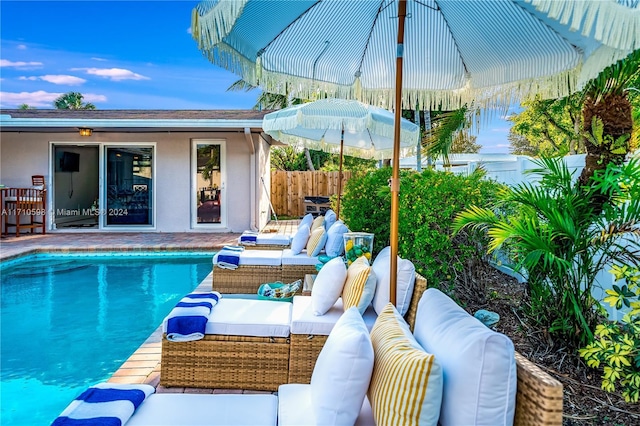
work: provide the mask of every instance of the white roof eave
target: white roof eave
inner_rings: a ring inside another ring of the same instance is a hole
[[[38,128],[75,128],[79,127],[100,128],[208,128],[212,129],[245,128],[262,128],[262,119],[246,119],[242,120],[224,119],[107,119],[62,119],[40,118],[12,118],[8,115],[0,115],[0,126],[4,128],[19,127],[23,128],[27,127]]]

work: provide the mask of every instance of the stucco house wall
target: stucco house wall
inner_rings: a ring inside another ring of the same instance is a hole
[[[250,128],[198,130],[180,129],[135,129],[131,131],[120,129],[104,129],[88,137],[81,137],[75,129],[17,129],[6,127],[0,128],[0,183],[8,187],[27,187],[31,185],[31,175],[44,174],[49,187],[53,188],[52,181],[65,173],[57,173],[53,165],[51,144],[69,144],[103,147],[110,144],[149,143],[154,144],[154,199],[155,219],[153,227],[144,227],[146,232],[240,232],[246,229],[262,229],[269,221],[268,194],[263,188],[262,180],[268,186],[270,182],[269,157],[270,139],[261,135],[261,128],[254,126]],[[194,140],[213,141],[224,141],[226,154],[223,162],[226,175],[221,205],[226,222],[221,225],[203,227],[192,224],[192,212],[195,208],[191,194],[193,186],[192,145]],[[97,182],[86,182],[76,178],[83,173],[74,173],[73,191],[75,196],[86,200],[88,196],[82,196],[85,187],[95,188]],[[57,208],[65,207],[63,194],[56,194]],[[84,154],[80,167],[87,167]],[[50,189],[48,199],[53,201],[54,195]],[[136,226],[129,226],[127,231],[136,231]],[[260,125],[262,120],[253,120]],[[75,207],[72,200],[69,207]],[[101,231],[108,231],[108,226]],[[49,209],[54,207],[50,202]]]

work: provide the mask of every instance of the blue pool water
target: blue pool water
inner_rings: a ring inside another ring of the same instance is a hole
[[[108,379],[157,327],[180,298],[194,289],[211,271],[211,253],[174,253],[161,254],[139,253],[133,254],[38,255],[0,264],[1,303],[0,314],[1,341],[0,400],[2,425],[47,425],[87,386]]]

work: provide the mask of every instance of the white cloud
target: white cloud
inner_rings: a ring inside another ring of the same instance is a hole
[[[187,33],[191,35],[192,34],[192,30],[191,27],[188,27],[187,29]]]
[[[26,50],[27,48],[27,46],[23,44],[21,44],[17,46],[17,49],[20,50]]]
[[[35,107],[53,107],[53,101],[63,93],[54,93],[42,91],[37,91],[35,92],[22,92],[18,93],[6,92],[0,92],[0,104],[3,107],[16,107],[23,104]]]
[[[96,103],[105,102],[107,101],[107,97],[105,95],[101,95],[97,94],[87,93],[88,94],[83,94],[83,101],[86,102]]]
[[[45,75],[38,78],[42,79],[41,80],[49,82],[54,84],[69,85],[80,85],[86,82],[86,80],[81,78],[69,75]]]
[[[80,85],[86,82],[86,80],[78,77],[67,75],[45,75],[41,76],[31,76],[27,77],[23,76],[19,77],[19,80],[23,80],[34,81],[40,80],[55,84],[66,85]]]
[[[88,74],[102,77],[107,78],[113,81],[132,80],[147,80],[151,78],[133,72],[129,70],[117,68],[72,68],[71,71],[84,71]]]
[[[106,59],[97,57],[93,57],[90,59],[97,61],[105,62],[109,60]]]
[[[500,133],[509,133],[510,129],[510,126],[506,126],[508,127],[495,127],[490,129],[491,132]]]
[[[37,91],[35,92],[22,92],[18,93],[10,92],[0,92],[0,106],[4,108],[17,107],[23,104],[26,104],[33,107],[53,107],[54,100],[64,94],[42,91]],[[83,101],[95,103],[98,102],[107,102],[107,96],[96,94],[83,94]]]
[[[8,60],[4,59],[0,59],[0,67],[5,67],[26,68],[39,67],[43,65],[43,63],[41,62],[37,62],[33,61],[29,62],[19,61],[15,62]]]

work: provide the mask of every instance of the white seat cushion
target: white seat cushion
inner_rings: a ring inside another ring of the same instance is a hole
[[[282,253],[280,250],[245,250],[240,253],[238,266],[281,266],[282,261],[281,257]],[[216,264],[218,253],[213,256],[213,264]]]
[[[312,307],[311,296],[294,296],[291,325],[291,334],[312,335],[329,335],[335,324],[344,312],[343,303],[340,297],[330,310],[321,316],[314,315]],[[363,318],[368,329],[371,330],[376,320],[377,316],[371,304],[364,313]]]
[[[226,426],[267,425],[275,426],[277,421],[278,398],[271,394],[196,394],[165,393],[150,395],[139,407],[127,423],[127,426],[160,426],[191,425],[222,425]]]
[[[261,234],[263,233],[257,235],[256,242],[258,244],[262,244],[266,245],[270,244],[277,245],[289,245],[291,242],[292,236],[288,234],[267,233]]]
[[[291,242],[292,236],[289,234],[267,233],[248,233],[248,230],[246,235],[256,235],[256,244],[265,245],[286,245],[288,246]],[[238,245],[241,241],[241,237],[238,237]]]
[[[307,384],[285,384],[278,387],[278,426],[302,426],[311,425],[318,426],[312,410],[311,385]],[[375,425],[369,401],[365,398],[359,415],[354,426],[373,426]]]
[[[285,249],[277,253],[281,253],[281,265],[299,265],[312,266],[320,263],[317,257],[308,256],[306,250],[304,250],[300,253],[296,254],[290,249]]]
[[[516,387],[517,382],[513,343],[508,337],[490,329],[465,311],[446,295],[434,287],[425,291],[418,305],[414,334],[417,341],[429,352],[435,355],[443,370],[444,383],[440,423],[443,426],[469,424],[500,425],[512,425],[514,420]]]
[[[290,333],[292,303],[275,301],[227,298],[223,297],[212,310],[204,334],[211,334],[241,336],[270,337],[288,337]],[[166,319],[163,323],[163,329],[166,333]]]
[[[239,265],[241,266],[245,265],[266,266],[280,266],[282,261],[281,255],[281,251],[277,250],[244,250],[240,256]]]

